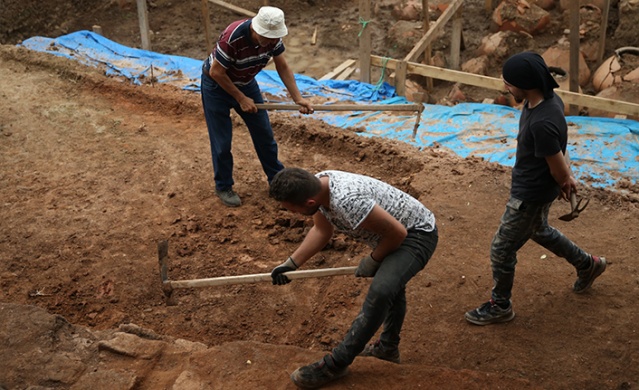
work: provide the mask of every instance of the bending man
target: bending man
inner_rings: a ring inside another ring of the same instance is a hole
[[[400,362],[399,346],[400,336],[406,310],[405,286],[417,273],[423,269],[435,251],[438,236],[433,213],[413,197],[388,184],[366,176],[338,171],[325,171],[314,175],[300,168],[287,168],[276,175],[270,186],[270,196],[288,210],[313,217],[314,224],[299,247],[287,260],[272,271],[273,284],[280,285],[291,282],[283,273],[297,269],[327,244],[336,230],[371,246],[372,251],[360,261],[355,276],[373,278],[362,308],[342,342],[319,361],[297,369],[291,376],[292,381],[300,387],[313,388],[321,386],[347,374],[349,366],[357,356],[372,356],[397,363]],[[383,324],[383,330],[379,340],[371,344],[367,344]]]

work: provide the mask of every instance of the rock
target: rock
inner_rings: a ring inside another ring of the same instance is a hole
[[[81,377],[69,390],[83,390],[87,389],[96,390],[131,390],[136,388],[136,383],[137,377],[132,372],[109,370],[102,370],[94,372],[89,372]]]
[[[122,332],[116,332],[114,339],[99,342],[97,347],[101,350],[105,350],[113,353],[136,358],[147,359],[152,359],[160,353],[166,344],[161,341],[143,339],[135,335]]]
[[[406,0],[408,1],[403,1],[393,7],[392,15],[398,20],[417,21],[422,21],[422,3],[414,0]]]
[[[542,33],[550,22],[550,16],[548,12],[536,5],[530,4],[524,0],[503,0],[493,12],[492,20],[497,26],[499,31],[506,31],[525,32],[531,35]]]
[[[543,59],[549,67],[555,67],[566,70],[566,69],[570,70],[570,51],[569,46],[560,43],[547,49],[542,55]],[[586,86],[590,80],[591,73],[582,53],[580,51],[579,56],[579,85],[582,87]]]
[[[469,60],[462,64],[461,69],[462,71],[475,74],[482,75],[487,75],[487,69],[489,65],[489,59],[487,55],[481,55],[483,56],[476,57]]]

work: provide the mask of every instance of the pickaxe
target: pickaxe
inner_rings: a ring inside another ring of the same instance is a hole
[[[172,306],[177,304],[173,297],[173,290],[179,288],[191,288],[217,286],[236,284],[243,284],[272,281],[270,273],[254,274],[235,276],[227,276],[203,279],[181,280],[175,281],[169,280],[168,273],[168,240],[162,240],[158,242],[158,252],[160,273],[162,285],[162,289],[165,296],[167,305]],[[357,267],[345,267],[295,271],[284,273],[290,280],[297,279],[329,276],[346,275],[353,275]]]
[[[571,191],[570,198],[571,208],[571,212],[567,214],[560,216],[559,219],[563,221],[571,221],[579,216],[580,212],[584,210],[588,204],[590,199],[587,199],[584,205],[581,206],[583,199],[580,199],[577,203],[576,199],[576,195],[574,191]],[[571,168],[571,161],[570,156],[567,149],[564,154],[564,159],[570,171]]]
[[[315,105],[313,107],[314,111],[413,111],[417,112],[416,121],[413,130],[412,137],[415,138],[420,121],[421,115],[424,110],[424,105],[415,103],[413,104],[368,104],[364,105],[356,104],[337,104]],[[296,104],[264,103],[259,103],[255,105],[258,109],[273,110],[299,110],[300,106]]]
[[[588,204],[590,199],[587,199],[583,206],[580,205],[584,199],[580,199],[577,203],[575,194],[573,190],[570,197],[571,208],[571,212],[566,214],[559,217],[560,220],[565,221],[570,221],[578,217],[581,211],[585,209]]]

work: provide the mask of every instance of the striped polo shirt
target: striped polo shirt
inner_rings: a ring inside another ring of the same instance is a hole
[[[283,53],[285,49],[281,38],[275,44],[262,47],[251,39],[251,19],[235,21],[227,27],[220,35],[216,47],[209,57],[209,63],[214,59],[227,70],[227,74],[233,83],[240,86],[248,84],[268,63],[270,59]]]

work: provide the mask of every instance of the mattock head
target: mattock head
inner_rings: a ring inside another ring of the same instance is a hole
[[[177,304],[176,300],[173,296],[173,288],[170,281],[168,277],[168,240],[160,240],[158,243],[158,255],[160,274],[162,285],[162,290],[165,297],[165,301],[167,306],[173,306]]]

